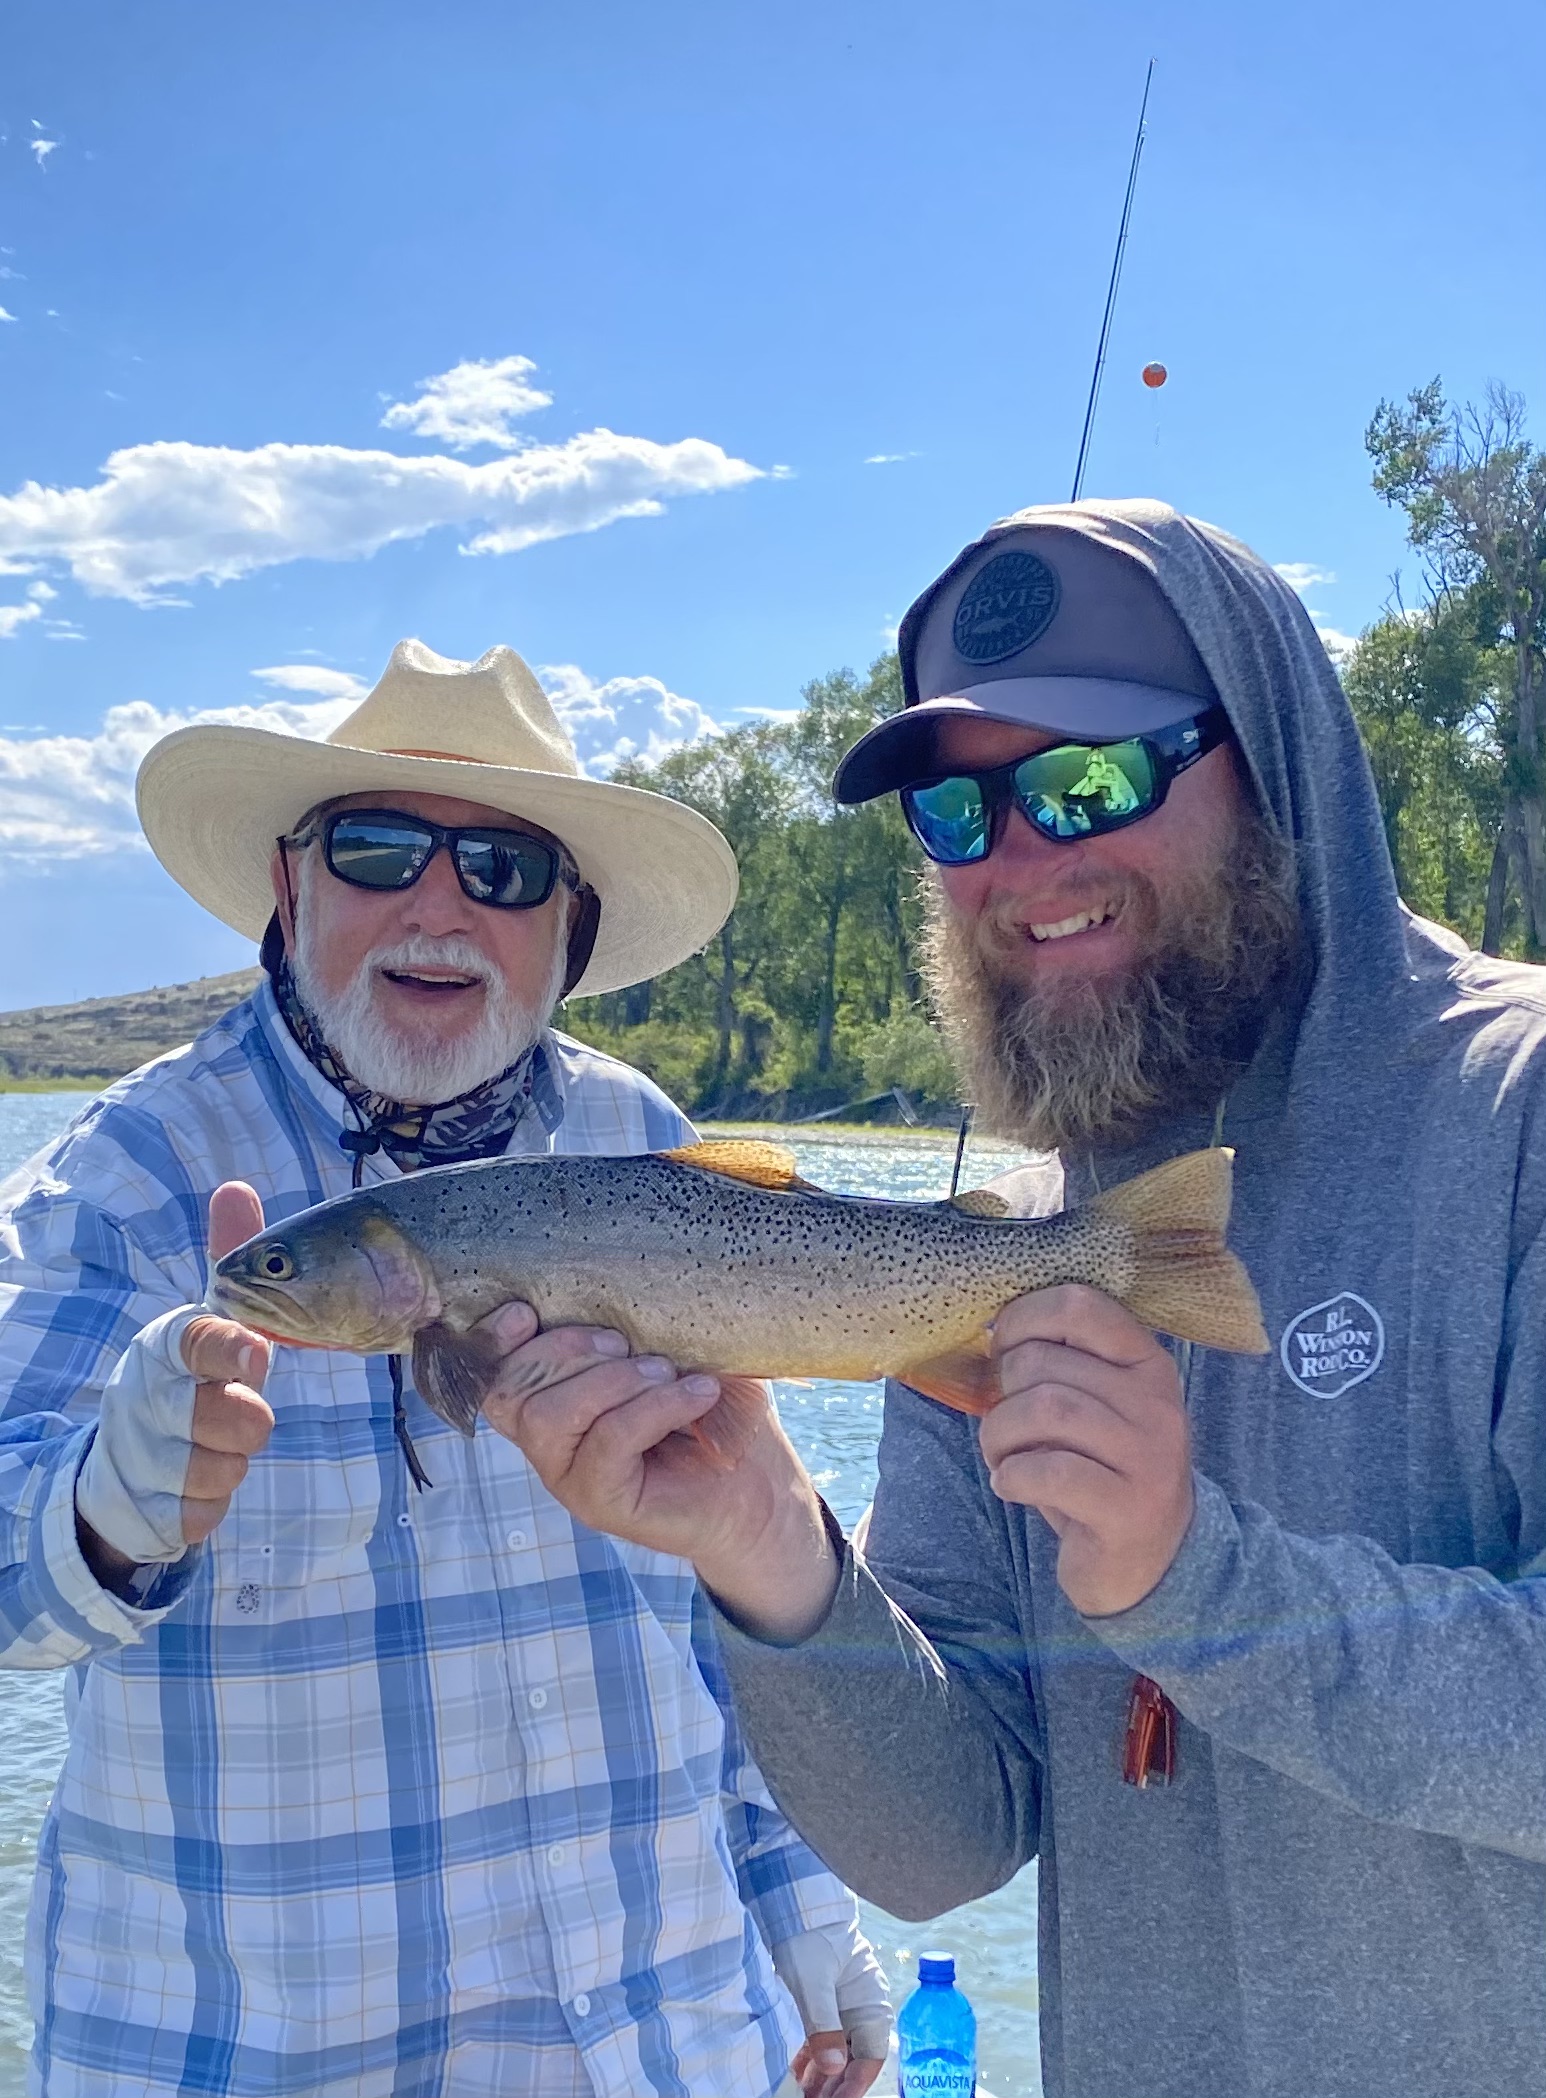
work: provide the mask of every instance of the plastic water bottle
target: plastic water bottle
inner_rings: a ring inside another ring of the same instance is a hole
[[[952,1955],[924,1954],[918,1960],[918,1985],[901,2008],[897,2021],[900,2061],[899,2098],[973,2098],[976,2088],[976,2018],[968,1999],[955,1985],[955,1964]]]

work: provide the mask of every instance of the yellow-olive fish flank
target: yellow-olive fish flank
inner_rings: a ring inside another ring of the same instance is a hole
[[[511,1298],[531,1303],[544,1327],[583,1322],[621,1330],[635,1350],[722,1373],[727,1396],[704,1426],[703,1440],[729,1456],[763,1403],[747,1379],[897,1377],[964,1412],[985,1413],[1001,1396],[986,1330],[1008,1301],[1028,1291],[1074,1282],[1105,1290],[1152,1328],[1235,1353],[1266,1351],[1258,1303],[1246,1271],[1224,1245],[1231,1195],[1231,1153],[1220,1149],[1189,1154],[1053,1218],[1015,1219],[985,1190],[929,1205],[834,1196],[802,1182],[788,1151],[762,1143],[708,1143],[664,1154],[503,1159],[428,1170],[327,1202],[259,1235],[218,1263],[209,1303],[280,1341],[365,1352],[411,1352],[418,1391],[448,1421],[471,1434],[494,1364],[475,1322]]]

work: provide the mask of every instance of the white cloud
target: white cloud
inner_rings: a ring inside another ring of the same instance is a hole
[[[151,442],[112,453],[94,486],[51,488],[32,481],[0,500],[0,560],[59,561],[91,593],[155,603],[166,585],[201,580],[227,581],[298,558],[353,560],[442,528],[475,528],[461,550],[469,554],[507,554],[556,537],[595,530],[622,518],[659,515],[666,497],[718,492],[761,478],[759,469],[696,437],[665,444],[599,429],[476,466],[438,454],[409,456],[324,445],[270,444],[246,451],[178,442]]]
[[[1302,596],[1308,589],[1318,584],[1333,584],[1336,580],[1335,574],[1310,563],[1298,562],[1274,563],[1274,571],[1286,581],[1294,591]]]
[[[309,704],[279,701],[186,713],[166,712],[143,700],[110,708],[95,735],[0,736],[0,861],[36,864],[92,858],[145,847],[134,812],[133,783],[138,764],[152,744],[177,728],[200,722],[223,722],[271,729],[321,739],[348,712],[348,702],[325,700]]]
[[[0,306],[0,322],[7,322],[14,323],[18,317],[11,313],[2,306]]]
[[[346,700],[353,704],[364,698],[369,688],[353,674],[319,665],[293,664],[254,669],[252,675],[260,681],[282,690],[312,694],[320,698]]]
[[[719,725],[697,702],[673,693],[659,680],[651,677],[617,677],[598,683],[575,664],[537,665],[537,675],[574,740],[583,768],[594,776],[604,776],[626,757],[639,757],[653,764],[676,748],[719,733]]]
[[[1332,627],[1322,624],[1316,617],[1316,630],[1334,664],[1340,669],[1357,646],[1358,637],[1346,634]]]
[[[862,462],[867,465],[879,465],[904,462],[920,455],[915,450],[901,453],[868,455]]]
[[[60,141],[44,138],[39,138],[29,142],[40,169],[46,169],[47,157],[56,150]]]
[[[58,594],[47,582],[37,581],[30,585],[24,603],[0,606],[0,639],[11,639],[21,626],[41,618],[44,606]]]
[[[311,697],[283,698],[195,711],[166,711],[140,699],[111,708],[94,734],[33,733],[10,724],[0,735],[0,863],[43,865],[146,849],[134,813],[133,780],[140,761],[155,741],[177,729],[200,723],[227,723],[322,739],[352,711],[364,688],[346,673],[309,665],[274,665],[252,673],[268,684]],[[573,663],[543,667],[538,673],[577,744],[583,765],[597,777],[631,754],[655,762],[673,748],[718,732],[718,726],[698,703],[674,694],[657,678],[625,676],[597,682]],[[35,618],[42,607],[34,602],[10,609]]]
[[[530,441],[510,425],[515,418],[552,405],[552,396],[528,384],[528,375],[537,369],[533,361],[521,355],[501,359],[465,361],[444,373],[418,381],[424,392],[415,401],[393,403],[381,418],[382,428],[408,430],[421,437],[441,441],[458,451],[481,445],[514,451]]]

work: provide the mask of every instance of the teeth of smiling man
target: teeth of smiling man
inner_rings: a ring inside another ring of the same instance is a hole
[[[1112,907],[1107,903],[1099,907],[1049,924],[1032,924],[1028,928],[1033,939],[1040,942],[1058,939],[1082,932],[1102,923],[1112,915]]]

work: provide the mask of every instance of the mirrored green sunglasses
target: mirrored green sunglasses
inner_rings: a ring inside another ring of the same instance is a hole
[[[905,818],[926,855],[938,864],[956,867],[985,859],[997,843],[1011,805],[1048,841],[1069,843],[1111,832],[1144,818],[1162,804],[1174,779],[1225,740],[1230,732],[1225,710],[1217,707],[1148,735],[1104,742],[1060,744],[1001,767],[944,776],[908,785],[899,792]]]

